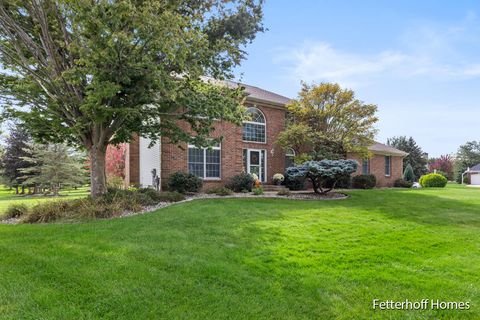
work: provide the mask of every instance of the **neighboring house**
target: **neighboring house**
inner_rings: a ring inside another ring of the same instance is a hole
[[[468,176],[468,180],[470,185],[476,185],[480,186],[480,164],[479,164],[467,169],[462,175],[462,183],[464,180],[464,176],[466,175]]]
[[[270,184],[275,173],[284,173],[285,168],[292,165],[295,154],[293,150],[284,150],[275,143],[279,134],[285,128],[286,112],[285,105],[289,102],[289,98],[253,86],[241,84],[244,88],[247,95],[246,100],[246,106],[252,117],[241,126],[236,126],[231,123],[220,121],[215,124],[214,137],[224,137],[221,143],[210,149],[203,149],[183,143],[179,146],[169,143],[168,138],[161,138],[152,148],[148,148],[151,140],[143,138],[136,138],[127,146],[126,169],[126,185],[133,185],[150,186],[154,184],[154,175],[158,175],[161,185],[165,185],[170,175],[175,172],[180,171],[193,173],[203,179],[205,188],[224,185],[233,176],[242,172],[255,173],[263,183]],[[403,169],[403,164],[402,160],[406,153],[385,145],[377,143],[369,148],[374,156],[362,165],[362,159],[358,159],[354,154],[348,154],[348,159],[356,159],[360,165],[357,173],[368,172],[377,175],[378,186],[392,186],[394,180],[402,177]],[[226,82],[230,87],[238,84],[231,82]]]

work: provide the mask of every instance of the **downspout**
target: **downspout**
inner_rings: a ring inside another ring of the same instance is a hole
[[[463,173],[462,172],[461,182],[462,186],[464,183],[464,175],[470,171],[470,170],[469,166],[466,171]]]
[[[159,180],[159,191],[163,191],[162,188],[162,143],[161,138],[160,136],[158,140],[159,154],[159,170],[158,174]]]

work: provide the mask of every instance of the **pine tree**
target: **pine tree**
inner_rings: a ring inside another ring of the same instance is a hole
[[[34,185],[38,188],[42,189],[47,188],[56,196],[62,186],[77,186],[83,184],[85,177],[85,169],[83,164],[78,155],[63,144],[52,144],[46,145],[34,144],[30,144],[32,152],[31,156],[22,158],[32,166],[21,170],[24,175],[24,185]]]
[[[393,137],[387,140],[387,144],[408,153],[408,155],[403,159],[403,163],[404,169],[409,164],[411,165],[414,173],[414,177],[420,177],[428,172],[427,166],[428,160],[420,146],[416,142],[412,137],[401,136],[397,137]]]
[[[406,166],[403,174],[403,179],[406,181],[413,182],[415,181],[415,177],[412,166],[410,164],[406,164],[408,165]]]
[[[0,158],[0,168],[2,172],[3,182],[10,187],[16,188],[18,194],[18,187],[23,185],[24,180],[21,170],[30,166],[30,164],[23,159],[31,154],[28,144],[30,140],[30,137],[28,133],[22,126],[14,124],[9,129],[9,134],[5,140],[5,146]]]

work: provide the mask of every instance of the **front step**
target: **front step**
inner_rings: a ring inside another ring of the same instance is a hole
[[[289,189],[282,185],[276,185],[264,184],[266,185],[262,185],[264,191],[269,192],[287,191]]]

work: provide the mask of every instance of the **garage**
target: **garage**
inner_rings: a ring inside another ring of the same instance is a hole
[[[470,185],[475,186],[480,186],[480,164],[478,164],[474,166],[467,169],[462,175],[462,181],[464,181],[464,177],[466,174],[469,178]]]
[[[475,173],[477,174],[471,174],[470,179],[470,184],[473,185],[480,185],[480,173]]]

